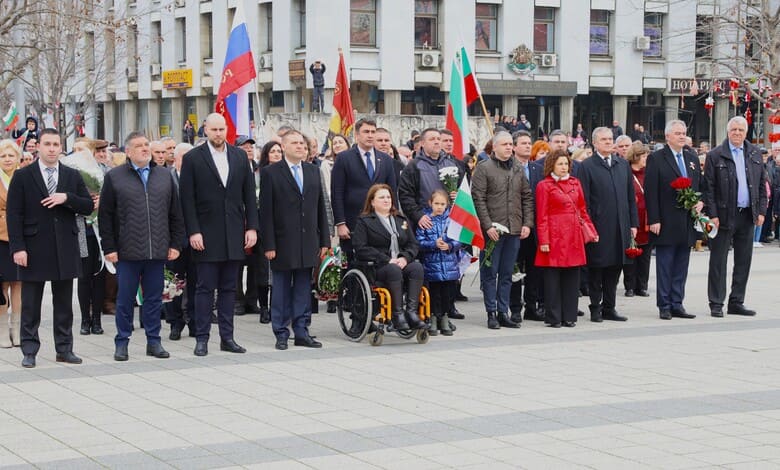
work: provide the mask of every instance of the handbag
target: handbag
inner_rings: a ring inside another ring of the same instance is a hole
[[[582,217],[578,208],[576,204],[569,194],[562,190],[563,193],[569,198],[572,203],[579,222],[581,231],[583,238],[585,244],[593,243],[597,241],[598,237],[598,233],[594,226],[591,222],[587,221]]]

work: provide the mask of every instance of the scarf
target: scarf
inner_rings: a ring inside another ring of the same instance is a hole
[[[557,182],[561,181],[565,181],[569,179],[570,175],[568,173],[565,175],[561,177],[559,177],[553,173],[550,174],[550,175],[553,180]]]
[[[15,171],[15,168],[10,175],[8,174],[4,171],[0,170],[0,179],[6,189],[6,191],[9,187],[11,179],[12,176]]]
[[[393,259],[397,258],[400,251],[399,249],[398,234],[397,230],[394,216],[391,215],[386,217],[377,214],[377,216],[391,237],[390,252],[392,260]]]

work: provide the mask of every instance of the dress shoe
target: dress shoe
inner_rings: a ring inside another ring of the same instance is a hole
[[[498,321],[500,326],[508,328],[520,328],[519,324],[512,321],[507,313],[503,312],[498,312]]]
[[[36,359],[35,355],[31,354],[25,354],[22,361],[21,362],[22,367],[27,368],[34,368],[36,365]]]
[[[121,362],[129,360],[128,349],[127,343],[123,345],[117,345],[115,349],[114,360]]]
[[[583,311],[578,309],[577,314],[578,317],[582,317],[586,314]]]
[[[626,289],[624,295],[626,297],[634,297],[635,294],[633,289]]]
[[[616,311],[612,311],[614,312],[603,313],[602,311],[602,319],[604,320],[615,321],[627,321],[627,317],[619,315]]]
[[[70,364],[80,364],[83,362],[82,359],[77,356],[72,352],[65,352],[67,353],[56,354],[56,362],[62,362]]]
[[[534,310],[526,309],[524,314],[523,317],[525,320],[536,321],[544,321],[545,318],[543,313],[540,313],[538,310]]]
[[[727,313],[731,315],[751,316],[755,316],[756,312],[752,310],[746,308],[741,304],[729,304],[728,306]]]
[[[245,303],[244,308],[245,313],[250,314],[256,314],[260,313],[260,309],[256,305],[250,304],[246,304]]]
[[[91,327],[91,334],[100,335],[104,334],[104,330],[102,327],[102,322],[101,315],[103,315],[100,312],[92,314]]]
[[[173,341],[179,341],[181,338],[182,327],[173,325],[171,328],[169,339]]]
[[[309,336],[299,338],[297,336],[294,341],[294,346],[300,346],[312,348],[321,348],[323,344],[315,340]]]
[[[276,350],[287,350],[288,348],[288,340],[286,339],[281,339],[277,338],[275,345]]]
[[[89,318],[83,318],[81,322],[80,331],[80,335],[90,335],[91,333],[91,319]]]
[[[661,310],[660,309],[659,314],[660,319],[665,320],[671,320],[672,318],[672,314],[670,310]]]
[[[590,318],[591,322],[601,323],[603,320],[603,318],[601,314],[599,313],[591,313],[591,314]]]
[[[208,346],[206,341],[197,341],[194,350],[194,355],[197,356],[204,357],[202,356],[207,356],[208,352]]]
[[[157,358],[165,359],[170,357],[170,354],[163,348],[161,344],[157,343],[152,344],[147,344],[146,351],[146,355],[151,356]]]
[[[696,315],[687,313],[683,306],[678,309],[674,309],[674,308],[671,310],[671,314],[673,317],[687,319],[692,319],[696,317]]]
[[[637,296],[644,297],[649,297],[649,294],[647,290],[645,290],[639,289],[641,290],[636,290],[635,293]]]
[[[468,297],[459,292],[455,297],[455,301],[463,302],[467,302],[468,301]]]
[[[564,323],[563,321],[563,326],[568,328],[572,328],[576,326],[576,322],[572,321],[565,321]]]
[[[245,353],[246,349],[239,345],[232,339],[228,340],[222,340],[220,343],[220,350],[233,353]]]
[[[337,313],[337,308],[338,302],[334,300],[330,300],[326,302],[327,309],[327,313]]]
[[[450,312],[449,312],[447,316],[452,319],[460,320],[465,319],[465,315],[461,313],[453,306]]]
[[[724,317],[723,312],[721,307],[711,307],[710,309],[710,313],[712,317],[720,318]]]
[[[547,326],[553,328],[561,328],[562,324],[559,322],[555,322],[553,323],[548,323]]]
[[[237,316],[241,316],[245,314],[245,310],[244,305],[243,305],[239,303],[235,303],[234,306],[234,315]]]
[[[521,314],[519,312],[515,312],[510,315],[510,320],[515,323],[519,323],[518,324],[522,323],[523,318]]]
[[[487,327],[490,329],[500,329],[500,325],[498,320],[497,315],[495,312],[488,312],[487,315]]]
[[[422,321],[416,313],[407,313],[406,316],[407,323],[408,323],[410,328],[414,330],[426,330],[430,327],[426,322]]]
[[[268,307],[261,306],[260,309],[260,315],[259,322],[263,324],[267,324],[271,322],[271,316]]]

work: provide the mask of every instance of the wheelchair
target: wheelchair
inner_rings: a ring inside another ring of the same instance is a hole
[[[385,332],[394,332],[403,339],[410,339],[415,336],[417,343],[424,344],[428,342],[430,336],[428,330],[396,330],[392,325],[392,302],[389,290],[374,285],[374,271],[373,262],[359,267],[355,266],[346,270],[342,277],[338,297],[337,311],[340,327],[350,341],[361,342],[367,334],[371,336],[369,341],[372,346],[380,346],[383,342]],[[420,294],[418,313],[422,321],[428,321],[430,317],[430,299],[428,289],[423,285]]]

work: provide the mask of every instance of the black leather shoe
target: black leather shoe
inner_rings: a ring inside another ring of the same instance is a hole
[[[635,294],[633,289],[627,289],[624,294],[625,297],[634,297]]]
[[[70,364],[80,364],[83,362],[82,359],[77,356],[72,352],[65,352],[67,353],[57,354],[56,357],[56,362],[62,362]]]
[[[234,306],[234,315],[237,316],[241,316],[245,314],[246,313],[243,305],[239,303],[235,303]]]
[[[80,328],[80,335],[90,335],[91,333],[91,323],[90,319],[84,319],[86,320],[82,320]]]
[[[465,319],[465,315],[461,313],[456,309],[458,308],[453,307],[451,312],[449,312],[447,316],[452,319],[460,320]]]
[[[508,328],[520,328],[520,325],[514,322],[510,319],[508,314],[504,312],[498,312],[498,321],[500,326]]]
[[[329,300],[326,304],[327,308],[327,313],[336,313],[337,311],[337,301],[333,300]]]
[[[315,340],[309,336],[299,338],[297,336],[294,341],[294,346],[300,346],[312,348],[321,348],[323,344]]]
[[[586,314],[583,311],[579,310],[577,312],[578,317],[582,317]]]
[[[519,324],[522,323],[523,318],[521,314],[517,312],[516,313],[512,313],[510,316],[510,320],[515,323]]]
[[[233,339],[228,340],[224,340],[220,342],[220,350],[233,353],[245,353],[246,349],[237,344]]]
[[[711,307],[710,309],[710,313],[712,317],[721,318],[724,316],[723,313],[722,308],[716,307]]]
[[[494,312],[488,312],[487,315],[487,327],[490,329],[500,329],[500,325],[498,321],[497,314]]]
[[[667,310],[661,310],[660,309],[659,314],[660,319],[665,320],[670,320],[672,319],[672,315],[671,311]]]
[[[696,317],[696,315],[687,313],[683,306],[678,309],[673,309],[671,310],[671,314],[673,317],[687,319],[692,319]]]
[[[537,312],[539,311],[529,310],[527,308],[523,316],[524,320],[537,321],[544,321],[544,314]]]
[[[121,345],[116,346],[114,356],[115,361],[123,362],[129,359],[127,344]]]
[[[576,326],[576,322],[570,321],[565,321],[564,323],[563,321],[563,326],[568,328],[572,328]]]
[[[35,355],[31,354],[25,354],[22,361],[21,362],[22,367],[27,368],[34,368],[36,365],[36,359]]]
[[[467,302],[468,301],[468,297],[459,292],[455,297],[455,301],[463,302]]]
[[[267,324],[271,322],[271,317],[269,309],[266,307],[262,307],[261,305],[260,310],[260,315],[259,322],[263,324]]]
[[[597,314],[591,313],[591,314],[590,318],[591,322],[601,323],[603,320],[602,316],[601,314]]]
[[[245,306],[244,304],[244,309],[245,313],[250,314],[256,314],[260,313],[260,309],[256,306],[251,304],[246,304]]]
[[[555,328],[561,328],[562,324],[559,322],[555,322],[557,323],[551,323],[547,324],[548,327]]]
[[[756,312],[752,310],[746,308],[741,304],[729,304],[728,306],[727,313],[730,315],[752,316],[756,316]]]
[[[627,321],[627,317],[619,315],[617,312],[613,312],[605,313],[602,312],[602,318],[603,320],[616,321]]]
[[[288,348],[288,340],[286,339],[281,339],[277,338],[275,345],[276,350],[287,350]]]
[[[182,329],[180,326],[172,326],[170,332],[169,339],[173,341],[178,341],[181,339],[181,335]]]
[[[649,297],[649,294],[647,290],[636,290],[635,293],[637,296],[644,297]]]
[[[158,344],[148,344],[146,348],[146,355],[162,359],[170,357],[170,354],[163,348],[161,344],[157,343]]]
[[[207,356],[208,352],[208,345],[206,341],[197,341],[194,350],[194,355],[197,356],[204,357],[202,356]]]

